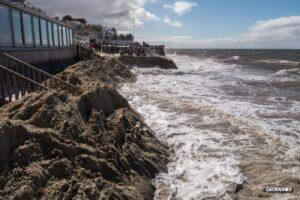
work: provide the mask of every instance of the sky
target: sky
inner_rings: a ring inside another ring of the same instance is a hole
[[[164,44],[169,48],[275,48],[300,49],[300,0],[75,0],[26,0],[32,5],[40,8],[47,12],[48,15],[61,17],[68,14],[74,17],[82,17],[88,20],[89,24],[99,24],[114,27],[121,32],[134,32],[137,41],[145,41],[156,44]]]

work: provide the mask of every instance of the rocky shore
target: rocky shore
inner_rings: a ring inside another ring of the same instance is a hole
[[[155,188],[150,181],[158,172],[167,170],[168,154],[167,147],[156,139],[152,131],[145,123],[139,114],[133,110],[125,99],[117,92],[116,88],[125,82],[132,82],[136,80],[135,76],[123,65],[113,59],[100,61],[84,61],[71,66],[57,76],[80,87],[80,95],[70,95],[65,90],[57,89],[52,91],[31,93],[19,101],[12,102],[0,108],[0,199],[28,200],[33,199],[152,199]]]
[[[177,67],[173,60],[167,58],[162,56],[149,56],[145,57],[127,56],[120,56],[118,59],[123,63],[129,67],[133,67],[137,66],[143,68],[150,68],[157,67],[163,69],[177,69]]]

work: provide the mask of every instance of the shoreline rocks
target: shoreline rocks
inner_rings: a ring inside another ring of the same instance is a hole
[[[172,60],[165,57],[159,56],[149,56],[145,57],[127,56],[121,56],[117,58],[120,59],[118,60],[129,67],[134,67],[136,66],[142,68],[153,68],[157,67],[163,69],[178,69],[176,65]]]
[[[135,81],[135,77],[124,65],[118,64],[112,60],[104,60],[103,62],[97,61],[80,62],[68,68],[57,76],[80,87],[81,94],[73,96],[62,90],[31,93],[18,101],[12,102],[0,108],[0,199],[116,199],[153,199],[154,187],[151,182],[157,173],[167,170],[168,154],[167,146],[158,141],[151,129],[147,126],[140,115],[132,109],[126,100],[115,89],[122,83],[128,81]]]

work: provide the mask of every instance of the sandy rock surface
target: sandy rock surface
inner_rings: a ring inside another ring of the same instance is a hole
[[[106,62],[87,61],[71,66],[58,76],[80,87],[81,93],[73,96],[62,90],[31,93],[20,100],[6,105],[0,108],[0,199],[28,200],[33,199],[152,199],[154,190],[151,180],[160,171],[166,170],[166,166],[168,153],[166,147],[157,140],[151,130],[144,122],[140,115],[130,108],[126,100],[115,90],[115,86],[125,81],[135,81],[135,77],[124,65],[118,64],[114,61]]]

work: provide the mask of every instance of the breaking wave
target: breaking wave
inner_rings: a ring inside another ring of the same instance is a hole
[[[291,76],[296,75],[300,76],[300,68],[294,68],[292,69],[284,69],[279,71],[274,75],[276,76],[283,77],[287,77],[293,75]]]
[[[300,62],[297,62],[285,60],[278,60],[273,59],[269,60],[263,60],[259,61],[262,62],[272,64],[282,64],[296,66],[300,65]]]

